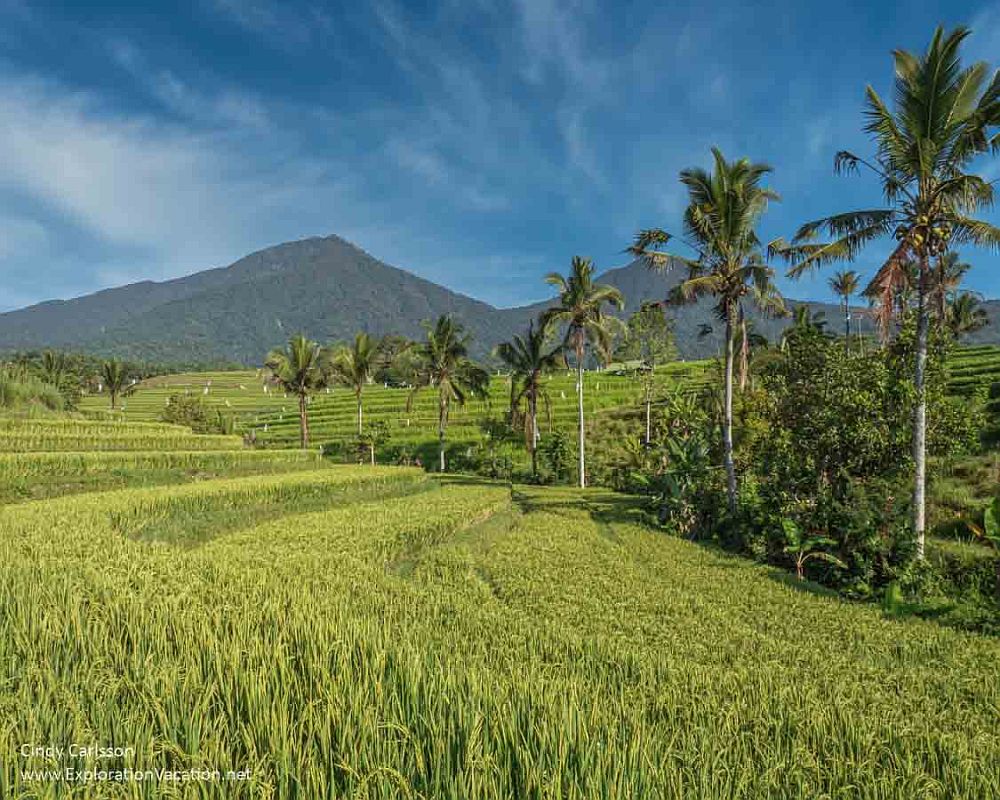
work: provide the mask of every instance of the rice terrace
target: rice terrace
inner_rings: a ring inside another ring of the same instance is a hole
[[[0,5],[0,95],[9,129],[0,133],[0,765],[0,800],[102,799],[421,800],[685,798],[982,799],[1000,797],[1000,299],[1000,220],[994,207],[1000,152],[999,5],[963,17],[943,2],[861,10],[778,3],[765,14],[726,2],[710,10],[598,3],[282,4],[263,1],[178,7]],[[413,270],[395,268],[339,235],[307,236],[334,225]],[[190,260],[249,251],[231,265],[194,272]],[[764,43],[780,19],[781,53]]]

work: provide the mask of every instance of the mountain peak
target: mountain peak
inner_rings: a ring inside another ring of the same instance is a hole
[[[424,335],[419,323],[449,313],[464,323],[473,337],[473,355],[483,358],[494,345],[524,331],[530,319],[554,301],[501,310],[382,262],[342,237],[332,234],[301,239],[258,250],[229,265],[162,282],[143,281],[69,300],[51,301],[0,315],[0,351],[35,349],[50,346],[131,358],[180,363],[233,361],[258,365],[266,352],[298,330],[320,341],[347,340],[359,329],[377,335],[392,333],[414,338]],[[625,313],[631,313],[647,300],[661,300],[687,274],[681,265],[660,273],[637,261],[601,273],[597,280],[617,286],[627,298]],[[711,298],[696,303],[667,309],[674,323],[679,349],[686,359],[718,353],[723,330],[713,316]],[[970,341],[990,342],[1000,340],[1000,302],[983,304],[995,323],[970,337]],[[788,321],[752,315],[755,332],[774,340]],[[840,309],[831,305],[809,304],[835,321]],[[713,331],[706,337],[701,330],[707,323]]]

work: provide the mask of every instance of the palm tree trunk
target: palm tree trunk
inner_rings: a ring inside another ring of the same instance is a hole
[[[530,403],[529,407],[530,411],[530,449],[532,477],[537,479],[537,396],[533,390],[530,397]]]
[[[733,372],[734,350],[734,334],[732,322],[732,314],[730,310],[726,317],[726,342],[724,396],[723,445],[724,464],[727,477],[727,500],[730,513],[736,513],[736,494],[737,488],[733,449]]]
[[[849,302],[845,296],[845,299],[843,305],[845,317],[845,349],[850,350],[850,313]]]
[[[363,435],[363,410],[362,391],[359,389],[356,394],[357,402],[357,410],[358,432],[359,437]]]
[[[445,455],[445,435],[447,412],[447,403],[443,396],[439,399],[439,424],[438,428],[439,440],[439,464],[440,472],[444,472],[446,468]]]
[[[741,391],[745,391],[749,367],[749,344],[747,334],[747,330],[745,317],[741,310],[740,319],[741,341],[739,382]]]
[[[586,484],[585,471],[585,444],[584,411],[583,366],[583,343],[578,339],[576,350],[578,369],[577,393],[578,407],[578,456],[579,484],[580,488],[585,488]]]
[[[300,429],[300,445],[302,449],[307,448],[309,443],[308,418],[305,394],[299,394],[299,401]]]
[[[646,446],[649,446],[651,442],[651,397],[649,391],[647,390],[645,406],[645,442]]]
[[[926,396],[926,368],[928,345],[929,316],[926,299],[926,279],[928,268],[926,255],[922,258],[918,295],[918,312],[915,369],[914,375],[915,401],[913,424],[912,454],[914,463],[913,518],[917,558],[923,560],[925,545],[926,444],[927,405]]]

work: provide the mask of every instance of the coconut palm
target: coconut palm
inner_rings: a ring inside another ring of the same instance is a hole
[[[436,388],[438,393],[438,417],[439,463],[440,471],[444,472],[446,467],[445,456],[446,431],[452,402],[463,406],[468,396],[486,396],[489,383],[489,373],[468,358],[468,343],[471,337],[466,334],[462,325],[446,315],[441,315],[432,326],[425,322],[426,339],[417,345],[414,351],[417,361],[413,382],[414,387],[408,398],[407,409],[412,408],[412,402],[417,392],[424,388]]]
[[[101,380],[110,396],[110,401],[111,409],[115,411],[118,397],[128,391],[126,370],[123,364],[116,359],[103,362],[101,369]]]
[[[266,356],[265,365],[269,373],[268,378],[270,383],[279,387],[285,392],[296,395],[298,399],[300,426],[300,445],[304,450],[309,444],[308,399],[311,394],[327,385],[327,380],[324,370],[325,352],[320,345],[299,333],[290,339],[285,349],[274,349]]]
[[[784,304],[772,280],[774,271],[765,263],[762,244],[755,229],[769,202],[780,198],[774,191],[760,184],[772,167],[744,159],[728,162],[718,148],[712,148],[714,167],[712,173],[699,168],[684,169],[679,178],[688,190],[689,204],[684,214],[685,241],[699,254],[696,260],[666,253],[663,249],[673,237],[662,229],[640,230],[628,251],[655,269],[666,270],[678,261],[687,267],[689,276],[672,290],[671,299],[676,302],[691,302],[703,296],[716,298],[715,314],[725,327],[723,428],[723,452],[727,481],[727,495],[730,512],[735,511],[737,487],[733,447],[733,380],[736,331],[742,319],[744,302],[750,300],[766,313],[784,314]]]
[[[563,349],[573,352],[576,362],[577,376],[578,434],[578,463],[580,488],[585,487],[585,430],[583,377],[585,356],[588,344],[600,354],[610,353],[615,333],[625,328],[618,319],[605,313],[604,306],[611,306],[621,310],[624,306],[624,299],[620,291],[613,286],[594,283],[594,267],[590,259],[573,256],[568,277],[554,272],[546,276],[546,281],[559,290],[558,304],[544,311],[541,319],[544,327],[553,324],[566,326]]]
[[[510,370],[511,386],[511,406],[512,412],[518,407],[522,399],[527,402],[527,415],[525,419],[525,438],[530,453],[533,477],[537,477],[538,401],[542,400],[549,411],[549,398],[542,381],[544,376],[566,363],[562,348],[549,349],[548,345],[551,335],[551,327],[543,325],[536,327],[532,320],[525,336],[515,335],[511,341],[499,344],[494,352]]]
[[[788,274],[797,276],[814,267],[839,260],[853,260],[868,242],[893,235],[897,244],[872,283],[881,296],[879,307],[890,315],[897,295],[908,287],[911,263],[916,270],[917,320],[912,447],[914,464],[913,523],[918,557],[923,558],[925,533],[925,496],[927,407],[925,380],[928,345],[929,311],[928,300],[933,278],[932,260],[956,244],[968,243],[1000,249],[1000,229],[975,217],[978,210],[992,205],[995,190],[989,181],[969,171],[974,160],[986,152],[1000,153],[1000,72],[994,72],[982,61],[963,68],[959,50],[970,31],[962,26],[947,33],[938,27],[924,55],[896,50],[894,108],[890,109],[872,87],[867,88],[866,130],[876,142],[876,154],[871,160],[843,150],[835,158],[836,171],[871,171],[881,183],[886,206],[834,215],[802,225],[790,246],[782,242],[775,249],[793,262]],[[816,241],[824,230],[831,241]]]
[[[945,319],[945,323],[954,338],[957,339],[965,334],[977,331],[989,324],[989,319],[986,311],[979,306],[979,298],[971,292],[960,292],[948,305]]]
[[[757,363],[756,353],[766,351],[770,344],[766,337],[753,331],[754,325],[752,320],[748,320],[745,313],[741,309],[739,325],[735,334],[734,350],[738,355],[737,382],[741,391],[745,390],[750,378],[751,367]]]
[[[355,393],[357,408],[357,428],[359,437],[363,435],[363,393],[365,386],[372,382],[377,371],[389,362],[388,343],[383,339],[376,340],[363,331],[355,335],[353,344],[340,347],[330,355],[328,369],[328,377],[335,383],[347,386]]]
[[[56,386],[61,386],[68,369],[67,360],[65,354],[48,349],[42,353],[42,370],[44,378],[46,381]]]
[[[850,324],[851,316],[850,304],[851,298],[857,291],[859,286],[859,277],[857,272],[853,270],[839,270],[829,281],[829,285],[832,291],[840,298],[845,322],[845,346],[849,348],[850,342],[851,328]]]
[[[971,265],[959,260],[959,254],[954,251],[948,251],[939,255],[934,263],[931,275],[927,301],[930,308],[940,322],[947,324],[949,313],[949,306],[958,296],[958,289],[965,274],[971,269]]]

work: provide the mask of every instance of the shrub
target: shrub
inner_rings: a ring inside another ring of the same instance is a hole
[[[66,408],[66,401],[58,387],[25,370],[10,366],[0,367],[0,408],[12,409],[38,407],[54,411]]]
[[[539,479],[541,483],[557,483],[569,481],[572,472],[573,452],[568,435],[563,430],[556,430],[550,433],[543,435],[538,445]]]
[[[210,408],[198,398],[182,394],[173,394],[167,400],[166,406],[160,416],[161,420],[168,423],[183,425],[191,428],[196,433],[229,435],[233,433],[235,425],[232,416],[225,414],[219,410]]]

